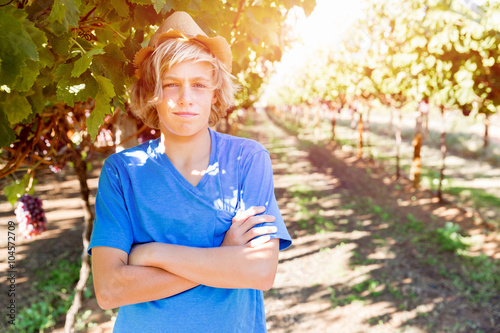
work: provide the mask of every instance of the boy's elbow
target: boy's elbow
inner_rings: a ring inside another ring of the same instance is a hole
[[[279,252],[277,240],[273,240],[273,241],[266,244],[266,248],[260,250],[262,256],[260,261],[254,272],[256,273],[255,281],[258,281],[258,285],[256,289],[266,291],[272,288],[274,284],[275,278],[277,271],[278,261],[279,259],[278,250]]]
[[[261,280],[260,286],[258,289],[263,291],[267,291],[271,289],[273,287],[275,278],[275,275],[271,275],[273,276],[269,276]]]
[[[105,288],[95,288],[95,291],[97,303],[101,309],[106,310],[114,309],[115,308],[119,307],[119,305],[117,305],[116,299],[109,290],[102,290]]]
[[[120,279],[120,275],[123,271],[119,268],[114,270],[110,272],[105,276],[101,276],[97,277],[97,274],[95,274],[94,285],[97,303],[103,310],[107,310],[116,308],[121,306],[123,302],[123,292],[124,288],[122,284],[122,280]]]
[[[277,270],[277,263],[274,263],[274,261],[269,261],[264,263],[256,272],[255,281],[258,281],[258,285],[256,289],[264,291],[271,289],[274,284],[276,274]]]

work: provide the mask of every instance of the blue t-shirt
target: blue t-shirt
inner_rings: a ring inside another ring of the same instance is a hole
[[[132,245],[140,243],[157,242],[207,248],[220,246],[234,216],[239,209],[247,209],[253,206],[266,206],[266,213],[275,216],[277,220],[269,225],[276,225],[279,231],[270,237],[280,239],[280,250],[290,246],[291,240],[276,203],[271,162],[269,154],[263,146],[252,140],[230,136],[210,130],[211,148],[209,167],[197,185],[193,186],[178,172],[161,148],[159,139],[146,142],[136,147],[112,155],[106,160],[101,172],[96,200],[96,217],[88,251],[97,246],[104,246],[117,248],[129,253]],[[250,289],[224,289],[200,285],[194,288],[168,298],[120,307],[114,328],[116,332],[266,332],[263,291]]]

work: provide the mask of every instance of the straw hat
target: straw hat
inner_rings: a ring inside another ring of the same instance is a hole
[[[221,36],[209,37],[202,30],[191,17],[188,13],[180,11],[171,14],[160,26],[150,39],[148,46],[143,48],[137,52],[134,58],[134,64],[137,69],[136,76],[140,78],[140,66],[145,59],[154,51],[156,47],[169,38],[180,38],[186,40],[195,40],[206,46],[224,65],[230,73],[232,69],[232,56],[230,47],[225,38]]]

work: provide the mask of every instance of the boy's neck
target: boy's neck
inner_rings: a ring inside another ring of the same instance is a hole
[[[206,131],[202,131],[193,136],[187,137],[182,137],[166,132],[162,132],[161,137],[161,145],[165,153],[177,169],[182,168],[194,168],[200,171],[205,170],[208,166],[211,148],[211,139],[208,127]],[[201,166],[203,170],[199,170]]]

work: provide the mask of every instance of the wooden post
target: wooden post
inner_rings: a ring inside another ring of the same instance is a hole
[[[440,141],[442,156],[442,165],[440,171],[440,177],[438,189],[437,194],[437,196],[440,202],[443,202],[442,186],[444,178],[445,165],[445,161],[447,150],[446,140],[445,115],[445,109],[443,105],[440,106],[442,124],[441,122],[441,136]]]
[[[414,138],[413,139],[412,144],[414,148],[414,151],[412,163],[410,171],[410,176],[414,188],[418,188],[420,183],[421,177],[421,150],[423,142],[422,126],[423,114],[420,104],[424,102],[420,102],[417,110],[415,130]]]
[[[81,257],[82,262],[81,264],[79,280],[75,288],[75,295],[72,304],[67,313],[64,329],[65,333],[70,333],[74,331],[74,325],[76,316],[82,304],[82,295],[89,277],[91,268],[90,265],[90,258],[87,252],[93,225],[93,214],[90,205],[89,199],[90,191],[87,182],[87,173],[86,162],[83,160],[80,152],[75,151],[75,159],[74,163],[75,169],[80,185],[80,189],[84,214],[84,229],[82,234],[83,244],[83,249]]]
[[[395,134],[396,144],[396,180],[400,179],[401,173],[400,160],[402,137],[402,112],[400,108],[397,108],[397,110],[398,120]]]
[[[364,131],[363,116],[361,112],[359,113],[358,132],[359,136],[358,143],[358,158],[362,158],[363,153],[362,148],[363,150],[363,133]]]
[[[484,124],[484,129],[483,144],[483,148],[486,150],[489,145],[489,123],[490,125],[489,117],[490,115],[486,113],[485,115]]]

